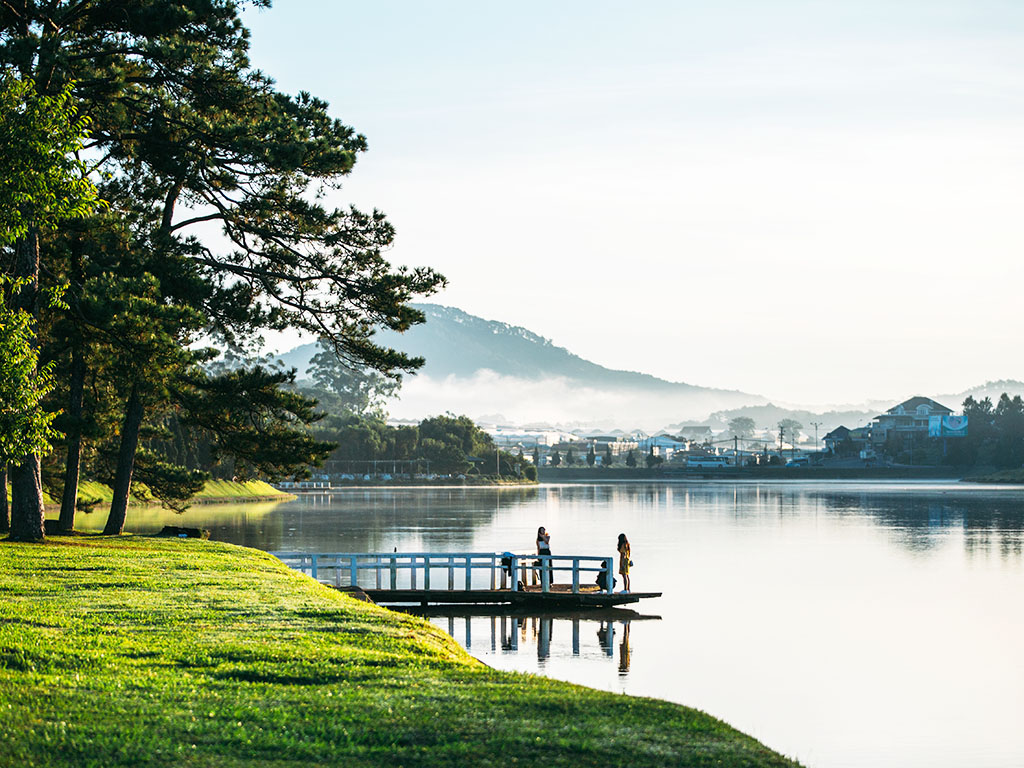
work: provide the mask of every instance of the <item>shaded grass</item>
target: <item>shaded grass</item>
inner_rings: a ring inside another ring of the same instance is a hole
[[[963,479],[969,482],[990,483],[1024,484],[1024,469],[1019,468],[997,471],[989,474],[967,477]]]
[[[73,766],[265,765],[424,766],[514,765],[537,766],[787,766],[794,765],[713,717],[666,702],[621,696],[536,677],[498,672],[472,659],[442,631],[421,620],[356,601],[285,568],[273,557],[253,550],[197,540],[89,537],[54,539],[46,546],[0,543],[0,765]]]

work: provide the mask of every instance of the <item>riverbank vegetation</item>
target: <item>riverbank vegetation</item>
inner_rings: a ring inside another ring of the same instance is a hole
[[[5,763],[16,765],[83,766],[271,765],[420,766],[514,765],[531,766],[793,766],[790,762],[711,716],[666,702],[604,693],[548,679],[495,671],[471,658],[440,630],[420,620],[354,600],[291,571],[265,553],[204,541],[76,536],[51,538],[52,547],[0,543],[0,568],[4,594],[0,607],[0,732]]]
[[[1004,393],[995,404],[987,397],[979,401],[969,396],[964,403],[964,413],[968,420],[968,432],[966,437],[956,441],[950,441],[951,447],[948,459],[951,463],[973,466],[986,466],[998,469],[1019,469],[1024,463],[1024,400],[1019,395],[1012,397]]]
[[[345,475],[359,477],[373,469],[400,474],[484,478],[533,481],[537,479],[537,468],[521,453],[514,454],[498,449],[490,435],[482,430],[467,416],[445,415],[424,419],[417,425],[391,426],[378,414],[343,413],[328,415],[319,423],[313,433],[317,439],[334,443],[338,446],[330,455],[323,468],[334,476]]]
[[[965,478],[966,481],[979,483],[1012,484],[1024,484],[1024,468],[1004,470],[991,473],[973,476]]]

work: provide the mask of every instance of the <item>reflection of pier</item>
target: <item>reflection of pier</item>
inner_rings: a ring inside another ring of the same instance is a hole
[[[496,604],[570,609],[575,608],[603,608],[636,602],[644,598],[660,597],[661,593],[616,593],[612,590],[614,558],[570,555],[521,555],[510,553],[273,553],[287,565],[339,589],[360,590],[377,603],[462,604]],[[531,576],[536,584],[528,584]]]
[[[418,607],[404,606],[395,609],[426,618],[447,618],[447,633],[461,642],[468,651],[489,647],[490,652],[519,653],[521,644],[532,638],[535,643],[538,661],[544,662],[551,656],[551,646],[557,633],[563,638],[565,629],[571,629],[571,652],[574,657],[581,656],[581,626],[585,623],[597,624],[596,636],[601,655],[614,659],[616,647],[616,623],[619,624],[618,660],[620,677],[627,674],[631,663],[630,628],[633,621],[661,620],[659,616],[643,615],[631,609],[611,608],[570,611],[551,609],[527,609],[510,606],[443,606]],[[481,622],[485,625],[482,639],[480,636]],[[556,633],[557,624],[562,624],[561,631]]]

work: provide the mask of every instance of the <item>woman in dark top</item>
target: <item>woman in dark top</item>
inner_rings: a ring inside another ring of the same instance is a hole
[[[623,591],[628,593],[630,590],[630,568],[632,564],[631,557],[630,543],[624,533],[620,533],[618,537],[617,549],[619,553],[619,566],[618,571],[623,578]]]
[[[538,528],[537,539],[537,551],[538,555],[550,555],[550,534],[546,532],[546,528],[542,526]]]
[[[538,555],[551,555],[550,544],[550,534],[546,532],[546,528],[542,526],[538,528],[536,544]],[[545,561],[538,560],[536,564],[540,565],[545,569],[549,567],[550,563]],[[533,574],[534,584],[539,580],[538,571],[534,570]]]

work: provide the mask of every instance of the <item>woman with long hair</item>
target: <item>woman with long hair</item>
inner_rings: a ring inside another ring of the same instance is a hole
[[[544,526],[538,528],[536,544],[537,550],[537,555],[551,556],[550,543],[550,533],[547,532]],[[550,567],[550,562],[538,559],[535,564],[547,571]],[[539,576],[536,568],[533,572],[533,583],[537,584]]]
[[[621,532],[618,537],[617,548],[619,555],[619,566],[618,571],[623,579],[623,592],[628,593],[630,590],[630,567],[632,566],[630,544],[625,534]]]

